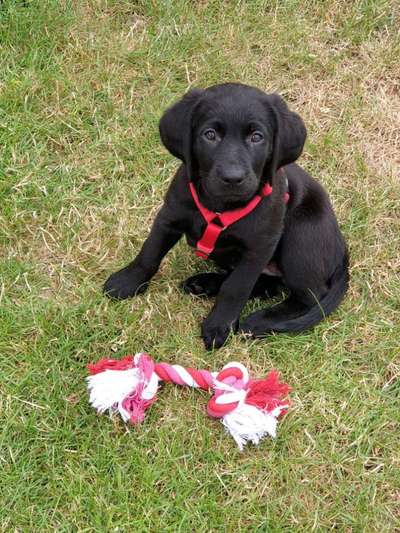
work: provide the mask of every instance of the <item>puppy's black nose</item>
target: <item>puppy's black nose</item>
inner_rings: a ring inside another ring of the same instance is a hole
[[[245,179],[245,175],[241,169],[230,169],[229,172],[224,172],[220,177],[223,182],[223,183],[231,185],[240,185]]]

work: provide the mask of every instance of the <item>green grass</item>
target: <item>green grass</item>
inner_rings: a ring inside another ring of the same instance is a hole
[[[0,377],[1,381],[0,478],[0,531],[201,531],[318,531],[393,532],[398,528],[400,487],[399,231],[400,69],[399,8],[389,0],[280,1],[88,0],[6,0],[0,3]],[[156,125],[164,109],[192,86],[204,86],[234,79],[282,94],[306,122],[310,136],[300,163],[328,188],[353,258],[351,291],[338,311],[312,331],[294,336],[278,335],[256,343],[235,337],[217,353],[204,352],[198,326],[212,304],[182,295],[177,285],[186,276],[205,267],[182,242],[169,254],[146,295],[121,303],[108,302],[99,289],[107,276],[132,258],[142,243],[177,163],[161,146]],[[102,357],[125,355],[143,349],[168,362],[219,370],[228,360],[241,360],[258,376],[274,366],[293,387],[293,408],[280,425],[278,438],[240,453],[219,423],[204,416],[207,394],[165,386],[141,427],[127,427],[117,418],[98,417],[88,406],[85,386],[86,364]]]

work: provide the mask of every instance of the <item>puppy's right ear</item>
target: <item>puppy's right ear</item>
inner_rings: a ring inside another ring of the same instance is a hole
[[[161,118],[159,125],[159,129],[162,142],[171,154],[180,159],[188,165],[190,165],[191,129],[191,117],[193,108],[200,98],[204,91],[199,89],[192,89],[179,101],[170,107]]]

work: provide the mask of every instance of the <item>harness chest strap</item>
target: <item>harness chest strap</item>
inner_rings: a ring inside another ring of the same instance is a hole
[[[211,211],[201,204],[194,185],[191,181],[189,183],[190,190],[195,203],[200,212],[207,223],[206,229],[196,245],[196,255],[204,259],[208,259],[209,255],[213,252],[217,240],[222,231],[234,223],[246,216],[253,211],[263,198],[271,195],[273,190],[271,185],[267,183],[262,189],[261,193],[254,196],[246,206],[236,209],[219,213]],[[289,193],[286,192],[284,198],[286,204],[289,200]]]

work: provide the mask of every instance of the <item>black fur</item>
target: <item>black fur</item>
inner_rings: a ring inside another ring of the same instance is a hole
[[[300,117],[289,110],[281,98],[241,84],[222,84],[205,90],[193,89],[166,112],[160,122],[160,136],[166,148],[182,162],[171,184],[148,237],[135,260],[123,269],[110,276],[103,288],[108,296],[121,299],[133,296],[146,289],[148,282],[157,271],[163,257],[185,233],[189,245],[194,246],[204,232],[205,222],[195,205],[188,187],[189,179],[194,182],[202,204],[214,211],[223,211],[245,205],[267,181],[273,185],[273,194],[263,199],[254,211],[225,230],[220,236],[210,257],[220,269],[219,273],[196,275],[183,283],[184,291],[199,295],[216,296],[215,306],[202,325],[202,334],[206,349],[222,347],[231,330],[240,330],[258,338],[271,332],[300,331],[315,325],[338,306],[348,287],[348,257],[346,247],[327,195],[321,186],[294,162],[301,154],[306,136],[306,130]],[[240,313],[247,300],[255,296],[270,297],[275,295],[280,285],[289,289],[289,297],[280,304],[252,314],[239,323]],[[286,206],[283,199],[288,186],[290,201]],[[268,273],[282,275],[277,277],[262,273],[269,264]]]

